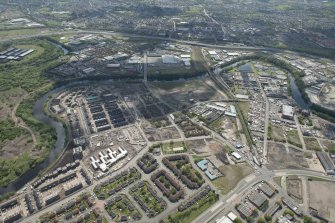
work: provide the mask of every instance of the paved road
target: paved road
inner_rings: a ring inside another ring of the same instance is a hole
[[[270,51],[283,52],[284,50],[274,48],[266,47],[259,47],[243,46],[227,44],[208,44],[200,42],[194,41],[188,41],[170,38],[164,37],[152,36],[127,33],[123,33],[110,31],[88,30],[73,30],[71,31],[47,31],[30,35],[23,35],[9,38],[7,37],[1,39],[0,42],[4,42],[12,40],[16,40],[36,37],[40,37],[54,35],[78,34],[86,34],[84,33],[107,35],[120,35],[128,37],[148,39],[159,40],[165,41],[176,42],[190,45],[206,47],[213,48],[218,48],[234,50],[257,51]]]
[[[235,188],[231,192],[224,196],[223,195],[224,199],[215,204],[210,208],[208,209],[196,219],[192,222],[196,223],[215,222],[219,218],[223,216],[233,209],[233,201],[238,197],[248,192],[252,186],[259,182],[264,181],[270,181],[273,177],[282,176],[294,175],[318,177],[322,179],[329,180],[335,182],[335,179],[331,177],[323,175],[322,173],[316,171],[302,170],[294,170],[288,169],[282,170],[270,171],[265,168],[260,169],[260,174],[255,173],[248,176],[239,182]],[[288,198],[287,194],[285,190],[286,186],[285,179],[283,188],[284,190],[279,194]],[[282,177],[283,180],[287,177]],[[276,189],[280,189],[277,187],[276,185]]]
[[[294,115],[294,119],[297,127],[298,135],[302,145],[303,150],[307,151],[305,150],[307,150],[305,142],[303,136],[301,129],[301,128],[297,115]]]
[[[265,168],[259,169],[259,171],[248,176],[239,182],[235,188],[225,196],[220,197],[220,201],[199,216],[194,222],[210,222],[214,220],[223,213],[226,207],[232,204],[235,198],[247,192],[250,187],[256,183],[263,180],[269,180],[276,176],[298,175],[303,176],[314,176],[329,180],[335,181],[335,179],[330,177],[325,176],[320,172],[304,170],[282,170],[270,171]],[[101,31],[88,30],[86,31],[72,31],[52,32],[21,36],[10,39],[20,39],[33,37],[46,36],[57,34],[61,35],[68,34],[80,34],[89,33],[107,35],[119,34],[130,37],[173,41],[180,43],[205,47],[210,47],[235,50],[258,51],[273,51],[282,52],[283,50],[261,47],[233,46],[235,45],[220,45],[208,44],[191,41],[184,41],[160,37],[130,34]],[[35,222],[42,215],[47,212],[56,210],[67,202],[75,198],[80,193],[76,193],[46,208],[24,219],[24,222]],[[170,205],[167,211],[165,211],[160,215],[150,221],[154,222],[160,218],[164,218],[172,210],[173,210],[177,207],[173,205]],[[92,182],[94,183],[83,190],[93,193],[93,188],[100,183],[106,180],[106,177],[103,179]],[[207,130],[211,131],[212,135],[229,145],[230,147],[234,148],[231,143],[224,139],[218,134],[207,128]],[[120,171],[135,166],[135,162],[132,161],[125,164],[125,165]],[[144,149],[136,156],[138,157],[143,155],[147,150]],[[191,195],[195,193],[186,189],[187,193]],[[303,140],[302,141],[304,149],[306,149],[306,147]],[[0,42],[6,41],[9,39],[2,39]],[[301,131],[299,131],[299,137],[302,137]],[[164,165],[161,167],[165,168]],[[148,146],[150,146],[149,142]]]
[[[269,106],[269,102],[265,92],[258,78],[257,77],[257,81],[262,93],[263,100],[265,101],[265,112],[264,129],[264,134],[263,147],[264,145],[263,152],[264,162],[267,163],[267,159],[268,143],[268,135],[269,117],[270,110]]]

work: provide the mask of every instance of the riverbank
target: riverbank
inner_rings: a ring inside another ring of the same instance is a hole
[[[286,71],[290,74],[290,82],[291,88],[292,86],[296,93],[295,95],[292,94],[292,98],[296,101],[297,105],[303,109],[309,109],[315,114],[320,117],[329,121],[335,123],[335,111],[330,110],[319,105],[312,103],[305,90],[306,87],[302,79],[305,75],[303,71],[300,71],[288,63],[272,56],[262,53],[256,53],[256,54],[245,56],[239,57],[221,65],[223,72],[226,72],[232,69],[233,65],[238,63],[239,65],[243,61],[250,61],[254,60],[257,61],[262,61],[273,65],[282,69]]]

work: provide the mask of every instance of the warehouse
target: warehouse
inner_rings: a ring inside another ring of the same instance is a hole
[[[333,164],[330,158],[326,152],[316,152],[316,154],[322,165],[326,173],[331,175],[335,175],[335,169]]]
[[[177,57],[173,55],[162,55],[162,60],[164,64],[177,64],[179,62]]]
[[[293,120],[294,116],[293,107],[288,105],[283,105],[282,108],[282,118],[286,119]]]

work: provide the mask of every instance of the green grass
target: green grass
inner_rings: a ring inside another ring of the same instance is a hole
[[[273,7],[275,8],[274,9],[282,11],[284,11],[292,9],[292,6],[288,5],[278,5]]]
[[[133,211],[131,211],[129,210],[125,202],[127,202],[131,203],[127,196],[123,194],[121,194],[122,199],[114,204],[106,207],[106,211],[108,212],[112,211],[117,215],[115,219],[113,219],[117,222],[120,221],[121,216],[125,216],[130,217],[133,219],[134,215],[138,215],[141,216],[140,212],[138,211],[136,207],[135,206]]]
[[[314,181],[321,181],[332,182],[334,181],[329,181],[329,180],[318,177],[311,176],[307,178],[309,179],[307,180]]]
[[[322,151],[318,142],[317,139],[308,137],[304,137],[304,141],[306,145],[306,147],[308,150],[321,151]]]
[[[273,179],[278,186],[281,186],[281,181],[282,177],[280,176],[278,177],[274,177]]]
[[[248,119],[249,106],[249,102],[239,102],[239,106],[242,112],[243,116],[247,119]]]
[[[121,185],[126,181],[130,179],[140,179],[141,175],[138,171],[134,172],[129,172],[124,176],[121,177],[117,180],[104,186],[101,186],[99,185],[94,188],[94,193],[98,196],[102,194],[105,198],[109,197],[108,192],[113,189]]]
[[[178,142],[170,141],[172,142],[162,144],[161,147],[163,154],[173,154],[186,152],[187,150],[186,146],[184,142]],[[183,147],[184,149],[184,150],[180,152],[174,151],[173,152],[173,148],[177,148],[179,147]]]
[[[181,212],[177,211],[177,212],[170,215],[169,215],[168,219],[166,219],[162,222],[177,223],[187,223],[191,222],[195,219],[206,210],[212,206],[213,204],[217,202],[219,198],[217,194],[213,191],[212,190],[209,194],[201,199],[195,204],[185,210]]]
[[[1,131],[0,138],[0,150],[1,148],[1,142],[3,142],[7,140],[12,141],[10,140],[14,140],[17,136],[18,137],[23,133],[23,129],[16,127],[14,122],[8,119],[6,120],[0,120],[0,133]]]
[[[0,186],[5,186],[16,179],[35,165],[38,160],[34,159],[26,152],[23,154],[15,159],[6,159],[0,158]]]
[[[324,149],[330,153],[335,154],[335,141],[334,143],[331,141],[327,140],[322,140],[321,143],[325,148],[326,146],[326,149]]]
[[[216,188],[220,190],[223,195],[227,194],[230,191],[237,185],[239,181],[240,181],[245,177],[252,173],[252,169],[249,165],[245,164],[241,164],[237,165],[232,165],[222,166],[218,169],[223,173],[223,176],[219,178],[214,180],[213,183]]]
[[[4,185],[14,180],[19,176],[34,166],[37,162],[41,162],[56,141],[56,133],[53,128],[39,122],[33,115],[32,109],[35,102],[40,96],[50,90],[53,86],[52,82],[45,77],[43,73],[50,68],[60,64],[66,60],[62,60],[62,51],[45,40],[39,39],[28,39],[1,44],[1,48],[16,47],[30,49],[35,49],[35,51],[20,61],[0,64],[0,91],[9,94],[19,89],[23,92],[31,94],[17,107],[16,115],[22,119],[27,126],[33,130],[37,138],[37,142],[34,148],[40,150],[39,155],[34,157],[26,153],[12,160],[1,159],[0,172],[1,184]],[[12,140],[21,135],[23,130],[13,126],[7,118],[3,118],[0,125],[7,129],[1,131],[1,140]],[[19,32],[28,33],[34,31],[29,29],[20,31],[16,30],[9,31],[8,35],[13,32]],[[0,35],[2,34],[0,30]]]
[[[219,118],[210,123],[208,127],[214,130],[215,131],[220,131],[221,129],[221,127],[223,123],[225,118],[223,117],[219,117]]]
[[[286,131],[287,137],[287,139],[288,143],[289,143],[296,146],[301,148],[302,146],[302,145],[299,138],[298,131],[296,130],[289,130],[291,131]]]
[[[272,138],[274,141],[285,142],[284,132],[281,126],[273,125],[272,128]]]
[[[29,35],[32,35],[41,33],[41,28],[37,29],[29,28],[30,29],[26,28],[28,29],[18,29],[4,30],[0,30],[0,36],[5,39],[9,39],[9,40],[14,37]],[[45,30],[47,30],[46,28]]]
[[[150,185],[146,180],[145,183],[143,187],[141,188],[136,188],[138,189],[134,192],[133,193],[130,189],[129,192],[129,194],[133,196],[136,195],[145,203],[148,208],[154,211],[154,215],[152,216],[155,216],[164,211],[165,208],[160,205],[153,195],[149,192],[148,187],[149,189]],[[165,206],[166,208],[166,205],[165,200],[164,202]]]

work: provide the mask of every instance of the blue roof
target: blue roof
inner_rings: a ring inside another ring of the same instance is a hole
[[[197,166],[203,171],[207,169],[208,160],[204,159],[205,160],[202,160],[198,162],[197,161]]]
[[[213,180],[217,178],[217,176],[212,174],[207,170],[206,169],[205,173],[210,180]]]

